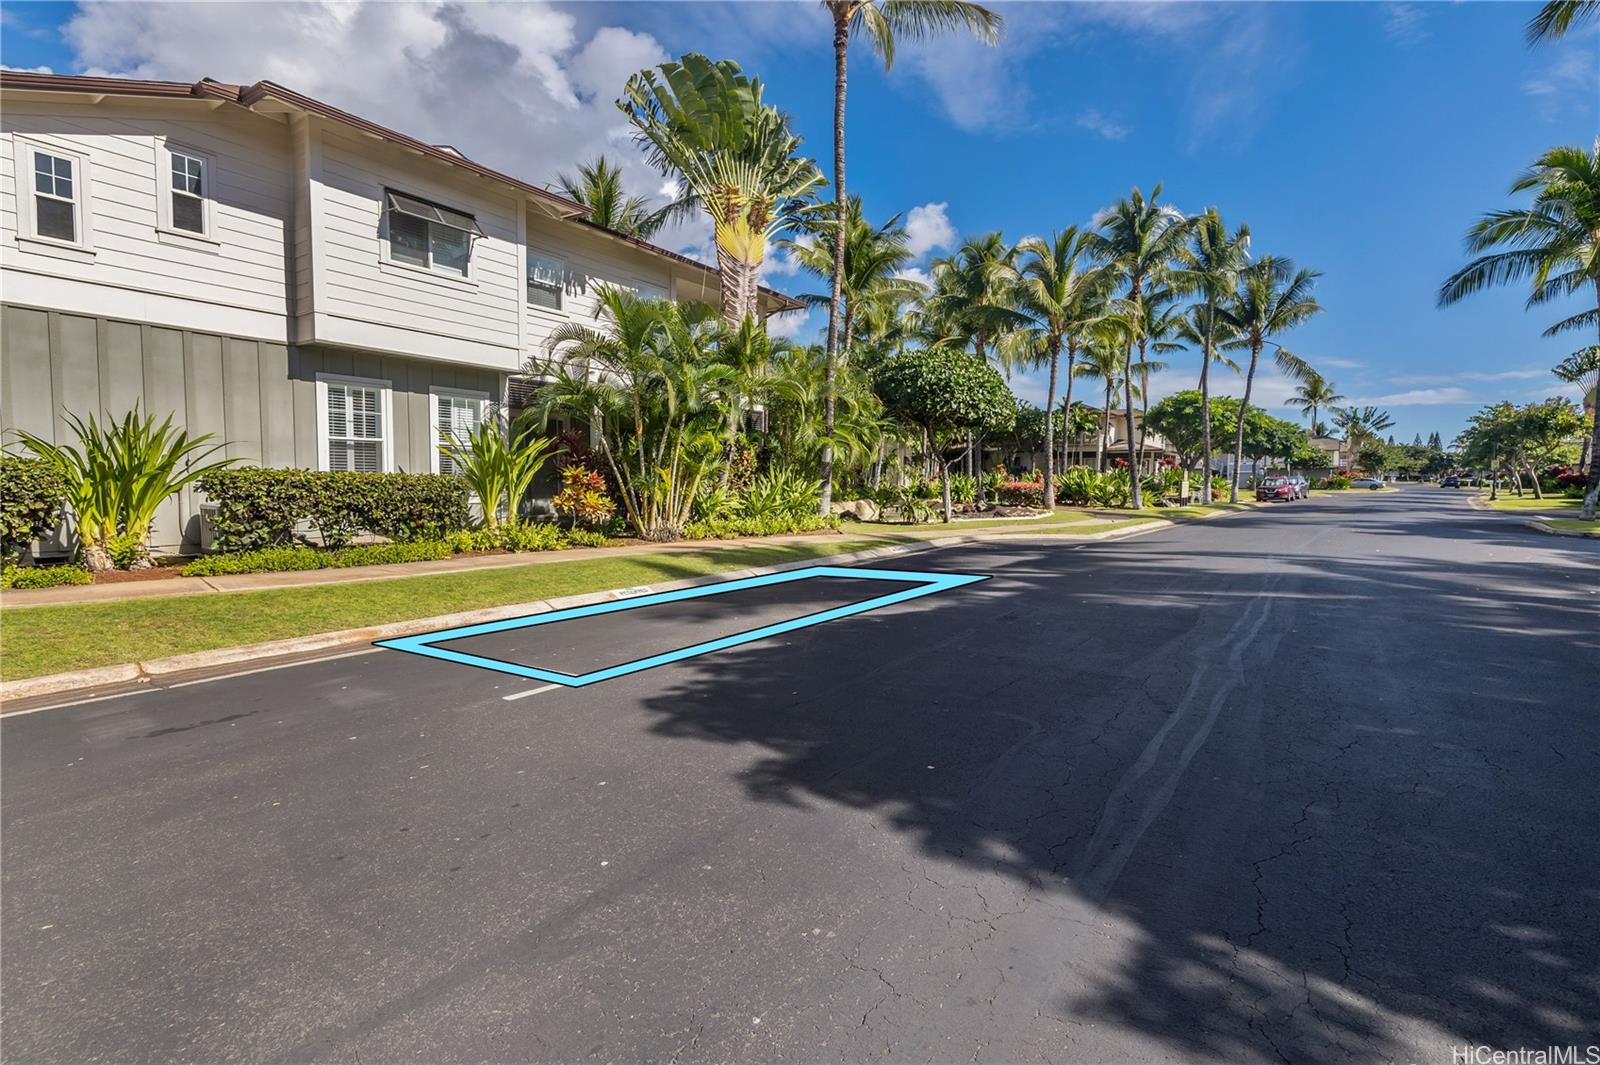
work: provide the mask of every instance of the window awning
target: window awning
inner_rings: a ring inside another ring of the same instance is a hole
[[[464,231],[475,237],[483,237],[484,233],[473,216],[459,212],[397,192],[386,191],[387,209],[412,217]]]

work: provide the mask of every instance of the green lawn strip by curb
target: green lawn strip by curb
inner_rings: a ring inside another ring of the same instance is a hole
[[[1595,536],[1600,536],[1600,521],[1588,521],[1578,518],[1540,518],[1542,522],[1552,528],[1565,532],[1571,532],[1584,533]]]
[[[1581,510],[1582,498],[1548,495],[1541,500],[1529,495],[1521,498],[1502,495],[1499,499],[1491,502],[1484,496],[1480,497],[1491,509],[1507,511],[1550,511]]]
[[[1022,528],[1043,525],[1065,523],[1080,523],[1095,518],[1094,510],[1075,508],[1061,508],[1051,514],[1034,517],[990,519],[963,519],[945,523],[936,519],[932,522],[916,525],[891,522],[867,522],[848,525],[847,529],[859,528],[863,531],[882,532],[890,535],[911,533],[934,528],[945,530],[954,535],[973,530],[1000,528]]]
[[[808,543],[701,551],[679,551],[513,567],[377,581],[210,595],[128,600],[116,602],[33,607],[6,616],[0,651],[0,679],[9,680],[304,636],[516,603],[662,582],[835,555],[885,545],[884,539],[840,539]]]

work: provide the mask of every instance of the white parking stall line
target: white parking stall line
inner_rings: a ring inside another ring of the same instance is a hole
[[[562,687],[563,685],[552,683],[538,688],[509,694],[501,697],[503,701],[513,701]]]

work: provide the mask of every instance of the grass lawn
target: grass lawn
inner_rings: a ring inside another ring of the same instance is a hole
[[[1580,510],[1582,503],[1582,499],[1552,494],[1548,495],[1542,500],[1534,498],[1531,493],[1519,498],[1514,494],[1506,494],[1503,490],[1499,499],[1489,503],[1487,493],[1481,496],[1493,509],[1516,511],[1551,511]]]
[[[11,609],[0,626],[0,679],[9,680],[393,622],[521,602],[660,582],[839,554],[882,545],[882,540],[854,538],[769,546],[626,556],[418,577],[299,588]]]
[[[1545,518],[1543,523],[1560,531],[1586,533],[1592,535],[1600,535],[1600,521],[1588,521],[1578,518]]]

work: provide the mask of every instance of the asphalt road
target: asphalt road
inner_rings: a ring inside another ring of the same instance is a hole
[[[511,677],[386,650],[3,720],[3,1037],[6,1062],[904,1061],[1448,1061],[1465,1043],[1507,1048],[1600,1044],[1600,543],[1539,536],[1435,488],[1387,494],[1346,493],[1087,547],[1042,538],[908,556],[901,568],[987,573],[990,581],[592,686],[503,699],[534,686]],[[619,647],[633,639],[626,611],[610,622]]]

